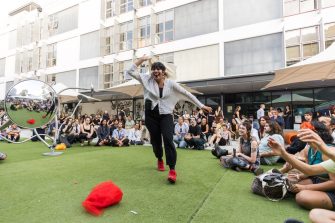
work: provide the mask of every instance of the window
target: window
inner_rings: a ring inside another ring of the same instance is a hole
[[[106,64],[103,66],[103,70],[104,78],[103,76],[104,84],[104,89],[109,88],[113,86],[112,82],[113,78],[113,64]]]
[[[134,10],[133,9],[133,0],[120,0],[120,14]]]
[[[57,34],[58,24],[58,18],[57,14],[52,14],[54,15],[50,15],[49,18],[48,27],[49,35],[51,36]]]
[[[0,77],[4,77],[5,75],[5,64],[6,58],[1,58],[0,61]]]
[[[287,16],[293,15],[305,12],[312,11],[316,9],[317,9],[317,0],[285,0],[284,3],[284,15]]]
[[[27,63],[28,67],[28,71],[27,69],[28,72],[33,70],[33,50],[29,50],[31,51],[28,51],[28,59],[27,57],[28,61],[28,65]]]
[[[54,74],[49,74],[51,75],[47,75],[47,80],[46,80],[48,84],[51,84],[49,85],[56,83],[56,75]]]
[[[318,89],[314,89],[314,100],[315,112],[319,112],[320,114],[321,115],[330,116],[330,108],[333,106],[335,106],[335,88],[322,88]]]
[[[157,16],[156,32],[157,40],[158,43],[163,43],[171,41],[174,39],[174,11],[172,10],[168,11],[166,11],[159,14]]]
[[[105,30],[106,31],[105,44],[105,55],[108,55],[112,53],[113,51],[113,41],[112,37],[113,33],[113,27],[110,27]]]
[[[286,32],[285,36],[286,50],[286,65],[289,66],[298,62],[302,60],[306,59],[319,53],[319,28],[320,27],[317,26],[296,30]]]
[[[106,5],[106,18],[109,18],[115,16],[115,0],[107,0]]]
[[[150,18],[148,15],[147,17],[141,18],[139,21],[139,27],[138,36],[139,34],[138,41],[138,46],[139,48],[144,47],[149,45],[151,41],[150,40]]]
[[[335,40],[335,23],[329,23],[331,24],[326,24],[324,25],[325,33],[325,48],[329,47]]]
[[[131,22],[126,22],[128,23],[121,24],[120,27],[120,47],[119,45],[120,50],[128,50],[132,49],[133,35],[133,23]]]
[[[57,50],[56,43],[53,44],[51,44],[46,47],[48,47],[47,58],[47,67],[57,66],[56,65]]]
[[[322,0],[322,2],[321,3],[323,8],[328,7],[335,6],[335,1],[333,0]]]
[[[107,64],[103,65],[103,85],[105,89],[108,88],[118,85],[124,82],[125,80],[124,76],[125,74],[126,69],[130,67],[131,61],[127,61],[117,62],[116,60],[116,62],[109,64]]]
[[[152,1],[150,0],[139,0],[139,3],[141,7],[147,6],[153,3],[150,2]]]

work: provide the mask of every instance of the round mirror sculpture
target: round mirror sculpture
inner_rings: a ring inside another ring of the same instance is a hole
[[[25,80],[18,83],[11,88],[7,94],[5,100],[5,109],[8,116],[11,121],[19,126],[23,128],[35,129],[43,126],[49,123],[54,117],[56,113],[57,109],[57,98],[56,93],[51,86],[41,81],[37,80]]]

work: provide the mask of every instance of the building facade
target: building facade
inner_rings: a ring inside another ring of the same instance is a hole
[[[133,59],[144,54],[158,56],[160,60],[176,64],[177,72],[175,79],[201,91],[205,95],[198,97],[204,102],[215,107],[221,105],[228,116],[232,115],[234,107],[241,104],[244,114],[253,114],[260,103],[264,103],[269,107],[283,107],[287,104],[293,108],[294,115],[298,115],[309,109],[315,111],[326,106],[325,102],[335,100],[334,88],[322,88],[280,91],[260,91],[266,84],[274,78],[274,70],[296,63],[319,53],[327,48],[335,39],[335,1],[328,0],[162,0],[69,0],[41,6],[31,2],[8,13],[9,21],[0,34],[0,98],[4,98],[5,93],[15,81],[25,78],[35,77],[48,82],[61,82],[70,87],[90,88],[91,84],[97,89],[106,89],[124,82],[124,72],[130,65]],[[97,96],[106,101],[93,106],[83,105],[84,110],[92,114],[96,109],[109,110],[114,108],[125,107],[139,116],[142,100],[114,100],[110,93],[101,91]]]

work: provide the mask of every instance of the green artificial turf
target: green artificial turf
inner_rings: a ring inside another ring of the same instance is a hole
[[[44,118],[41,116],[46,115],[47,112],[43,111],[39,112],[34,111],[30,111],[24,108],[23,108],[16,110],[11,110],[9,105],[8,107],[7,105],[7,110],[11,119],[12,120],[20,126],[22,126],[32,128],[36,128],[42,126],[46,124],[50,121],[53,116],[54,115],[48,115],[48,117]],[[35,120],[34,124],[30,124],[26,122],[29,120],[30,120],[33,119]]]
[[[56,157],[47,157],[40,155],[48,149],[39,142],[17,145],[0,142],[0,151],[8,153],[8,159],[0,162],[0,222],[65,222],[74,223],[105,222],[147,222],[151,223],[164,222],[282,222],[289,217],[307,221],[308,211],[299,208],[292,199],[277,202],[273,202],[250,192],[250,186],[254,176],[250,173],[239,173],[223,169],[218,165],[218,161],[207,151],[178,150],[177,170],[178,176],[176,185],[170,185],[166,179],[168,171],[158,172],[155,168],[156,163],[151,148],[142,146],[123,148],[101,147],[80,147],[76,145],[66,151],[63,155]],[[111,180],[123,190],[124,195],[120,204],[106,209],[103,215],[99,217],[95,217],[85,212],[81,205],[83,201],[95,185],[106,180]]]

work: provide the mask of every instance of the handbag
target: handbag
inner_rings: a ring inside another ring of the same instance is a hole
[[[278,172],[268,172],[255,177],[255,178],[252,183],[251,188],[252,192],[261,196],[265,196],[268,199],[272,201],[279,201],[287,197],[288,197],[289,193],[288,194],[289,188],[289,182],[286,176]]]

